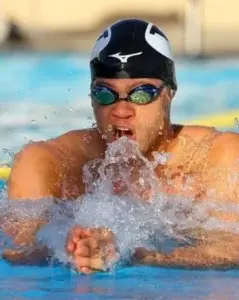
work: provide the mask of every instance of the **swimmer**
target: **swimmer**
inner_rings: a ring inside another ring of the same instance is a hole
[[[82,178],[83,166],[94,159],[103,158],[108,145],[124,135],[137,142],[141,152],[147,160],[153,160],[153,153],[171,153],[166,163],[155,168],[155,173],[162,184],[163,192],[172,195],[191,196],[196,202],[216,200],[218,204],[226,202],[239,203],[239,179],[233,175],[239,174],[239,134],[232,132],[221,132],[211,127],[174,124],[170,118],[171,106],[178,88],[176,78],[175,63],[168,38],[158,27],[141,19],[127,19],[115,23],[106,29],[97,40],[90,56],[91,83],[90,88],[91,103],[97,124],[96,128],[71,131],[50,140],[37,142],[27,145],[16,155],[9,181],[8,197],[10,202],[25,199],[29,201],[37,201],[42,198],[60,198],[66,201],[78,198],[85,193],[86,188]],[[132,258],[132,262],[158,266],[203,267],[226,267],[239,265],[239,238],[233,234],[206,232],[197,235],[198,241],[194,246],[176,248],[172,253],[166,255],[158,251],[148,251],[144,249],[135,249],[135,254]],[[86,274],[106,268],[108,262],[118,258],[112,231],[99,228],[85,228],[78,224],[69,233],[66,243],[66,252],[69,256],[75,269]],[[9,250],[4,253],[4,258],[11,262],[23,261],[24,254]],[[211,212],[215,217],[225,220],[239,220],[232,214]],[[24,226],[33,230],[28,240],[34,241],[34,235],[40,225]],[[24,242],[26,229],[20,230],[16,239]],[[193,178],[189,188],[185,188],[185,181],[189,175]],[[32,251],[32,261],[40,259],[39,248],[37,254]],[[42,250],[42,256],[46,255],[46,251]]]

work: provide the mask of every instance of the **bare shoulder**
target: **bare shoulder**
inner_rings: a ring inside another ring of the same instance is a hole
[[[24,161],[24,164],[28,164],[34,161],[36,162],[40,161],[44,164],[43,162],[48,160],[50,158],[54,160],[54,155],[52,151],[52,146],[47,142],[49,141],[37,141],[39,142],[35,142],[27,144],[17,153],[16,153],[13,165],[13,169],[14,169],[16,165]]]
[[[26,170],[28,165],[29,166],[42,169],[45,168],[49,171],[49,169],[53,169],[59,171],[64,172],[63,168],[71,161],[77,167],[82,163],[97,155],[99,151],[97,151],[98,147],[92,147],[97,144],[99,147],[98,138],[99,140],[96,130],[85,129],[81,130],[70,131],[59,136],[55,138],[44,141],[40,141],[31,143],[24,146],[23,149],[16,154],[13,165],[12,172],[19,166],[25,170]]]
[[[91,130],[77,130],[75,131],[71,131],[55,138],[44,141],[40,141],[25,145],[22,150],[17,153],[14,160],[9,182],[9,198],[13,199],[26,198],[34,199],[51,196],[56,197],[62,197],[62,185],[66,180],[70,181],[74,178],[81,178],[81,170],[83,165],[92,157],[97,155],[96,151],[97,147],[93,147],[97,142],[97,136],[95,131]]]
[[[48,142],[36,142],[24,146],[22,150],[17,153],[14,160],[11,173],[9,180],[9,185],[8,194],[10,199],[14,199],[29,198],[35,199],[47,196],[58,196],[58,188],[55,183],[59,182],[58,177],[60,165],[59,164],[57,158],[51,146]]]
[[[182,126],[182,128],[180,131],[180,136],[183,137],[187,137],[194,140],[196,142],[200,142],[206,138],[209,139],[220,132],[213,127],[203,126],[197,125],[199,126],[193,125],[184,125],[186,126]]]
[[[219,131],[214,128],[199,126],[185,126],[180,130],[179,137],[189,137],[189,145],[191,140],[196,143],[196,149],[194,153],[193,170],[199,174],[199,181],[202,182],[203,191],[208,194],[209,199],[213,198],[219,201],[239,201],[238,197],[239,193],[239,179],[238,175],[239,169],[239,134],[234,132],[229,131],[225,132]],[[194,166],[195,162],[196,169]]]
[[[77,130],[70,131],[50,141],[51,144],[56,144],[57,148],[61,150],[61,152],[68,152],[69,157],[69,150],[71,154],[74,158],[74,154],[79,155],[80,153],[88,159],[92,159],[100,155],[105,150],[103,141],[97,129],[93,128]]]
[[[81,194],[84,189],[84,185],[82,178],[83,166],[91,160],[104,156],[105,144],[97,129],[82,129],[68,132],[55,138],[44,141],[35,142],[27,145],[18,153],[16,154],[11,173],[9,184],[9,198],[14,199],[23,199],[21,198],[35,199],[52,196],[58,198],[76,197]]]
[[[234,147],[239,145],[239,133],[230,131],[226,131],[228,132],[221,132],[221,133],[218,137],[218,138],[214,140],[214,144],[215,146],[224,147],[230,149],[234,149],[236,148]],[[237,149],[235,150],[239,150],[239,149]]]
[[[198,143],[205,141],[210,145],[209,159],[220,162],[220,161],[230,160],[235,161],[235,159],[239,159],[239,134],[235,132],[229,131],[224,132],[216,130],[214,127],[200,126],[184,126],[180,133],[181,136],[187,136],[191,138]]]
[[[208,190],[213,190],[217,197],[216,199],[220,199],[224,202],[232,201],[238,203],[239,201],[238,195],[239,195],[239,134],[232,132],[223,132],[214,138],[208,155],[208,171],[206,176],[208,185]]]
[[[221,161],[230,165],[230,162],[234,164],[236,160],[239,160],[239,134],[235,132],[231,132],[227,131],[229,132],[223,132],[214,139],[212,145],[211,152],[211,156],[213,160],[213,157],[218,159],[218,161]]]

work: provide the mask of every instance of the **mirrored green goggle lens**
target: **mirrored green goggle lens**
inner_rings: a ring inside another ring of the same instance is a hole
[[[136,91],[134,92],[130,95],[130,99],[133,103],[140,104],[146,104],[151,102],[154,96],[153,94],[148,92],[149,91],[138,90],[140,91]]]
[[[103,105],[109,105],[115,102],[116,98],[115,100],[115,96],[112,92],[105,90],[100,90],[102,91],[97,91],[94,93],[93,94],[95,100],[99,103]]]

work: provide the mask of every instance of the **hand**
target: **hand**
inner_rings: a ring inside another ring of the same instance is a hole
[[[97,270],[106,270],[108,266],[112,263],[116,262],[119,258],[119,254],[117,252],[114,234],[109,229],[105,228],[96,228],[90,229],[77,225],[73,227],[68,237],[66,245],[66,251],[71,258],[74,266],[76,270],[86,274],[90,274]]]

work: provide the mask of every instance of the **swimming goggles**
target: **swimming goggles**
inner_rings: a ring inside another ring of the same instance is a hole
[[[120,98],[119,94],[114,90],[106,86],[102,85],[97,85],[91,88],[91,96],[93,100],[97,102],[101,105],[110,105],[120,100],[129,101],[136,104],[141,105],[149,104],[150,103],[154,101],[160,94],[165,86],[161,85],[160,87],[155,87],[157,86],[146,84],[148,85],[142,85],[137,87],[130,91],[130,92],[126,98]]]

